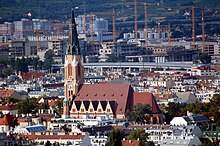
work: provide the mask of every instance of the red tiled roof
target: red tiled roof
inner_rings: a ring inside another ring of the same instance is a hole
[[[140,146],[140,141],[138,140],[122,140],[121,143],[122,141],[122,146]]]
[[[48,135],[42,134],[40,135],[33,134],[29,135],[22,135],[26,137],[25,138],[29,140],[34,140],[36,139],[41,140],[46,139],[50,140],[48,139],[59,140],[64,139],[66,140],[71,139],[75,139],[75,140],[79,139],[83,139],[85,135],[68,135],[70,134],[66,135],[68,134],[64,135]]]
[[[26,73],[22,73],[21,77],[22,75],[22,79],[32,79],[37,78],[44,77],[44,73],[42,72],[30,72]]]
[[[77,95],[74,100],[75,102],[80,101],[86,101],[90,100],[91,101],[95,104],[96,103],[92,101],[100,101],[103,107],[105,104],[105,103],[101,101],[110,101],[111,107],[116,102],[117,104],[116,109],[116,113],[119,114],[123,114],[125,113],[127,108],[132,106],[132,94],[133,90],[130,85],[126,84],[113,84],[107,83],[109,84],[86,84],[82,87]],[[81,106],[76,104],[76,106]]]
[[[28,118],[27,117],[23,118],[25,117],[18,117],[17,120],[19,125],[21,122],[28,122]]]
[[[5,114],[3,118],[0,118],[0,125],[3,125],[12,126],[13,121],[13,117],[9,114]]]
[[[0,90],[0,98],[8,98],[12,96],[16,91],[14,90]]]
[[[0,105],[0,110],[9,110],[9,111],[13,110],[17,110],[17,109],[16,105]]]
[[[52,118],[54,118],[54,115],[48,114],[38,114],[40,115],[38,116],[44,120],[49,121],[51,121]]]
[[[49,100],[48,103],[49,106],[51,107],[55,106],[55,100]]]
[[[154,114],[159,113],[161,113],[159,108],[154,97],[152,93],[146,92],[134,92],[133,95],[133,104],[136,105],[138,103],[145,104],[149,104],[152,109],[152,113]]]

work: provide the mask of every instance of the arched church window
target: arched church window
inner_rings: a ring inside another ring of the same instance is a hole
[[[72,76],[72,68],[70,64],[68,66],[68,76]]]

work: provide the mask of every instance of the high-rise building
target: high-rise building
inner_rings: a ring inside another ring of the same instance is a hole
[[[21,19],[21,21],[15,21],[14,23],[15,27],[15,31],[14,34],[16,38],[25,38],[29,35],[33,34],[33,25],[31,20],[27,19]]]

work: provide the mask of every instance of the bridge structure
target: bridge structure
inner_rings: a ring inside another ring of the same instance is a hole
[[[191,62],[170,62],[164,63],[146,62],[106,62],[104,63],[85,63],[83,64],[84,66],[85,73],[87,73],[95,71],[106,72],[104,71],[112,72],[121,71],[125,71],[130,73],[135,72],[139,72],[144,70],[151,71],[155,69],[165,70],[169,69],[176,70],[180,69],[189,70],[194,66],[197,66]],[[52,64],[51,69],[52,72],[57,71],[61,71],[61,73],[65,65],[61,64]]]

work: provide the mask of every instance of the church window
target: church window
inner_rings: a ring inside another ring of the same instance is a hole
[[[110,109],[107,109],[107,112],[110,112]]]
[[[70,64],[68,66],[68,76],[72,76],[72,68]]]
[[[81,71],[80,64],[78,64],[78,74],[80,77]]]
[[[84,112],[84,109],[81,109],[81,112]]]

